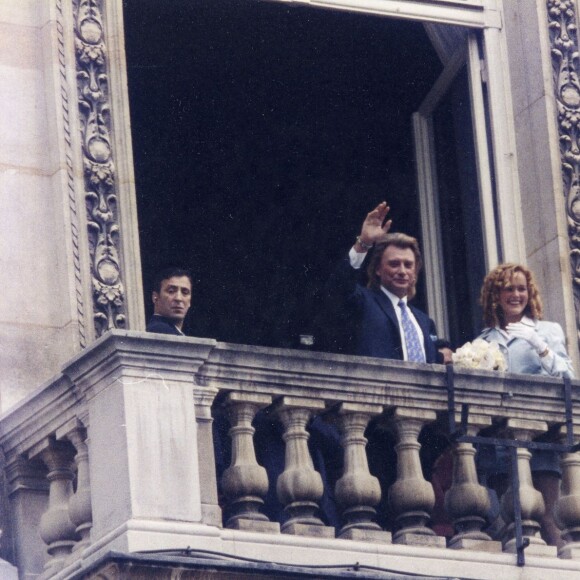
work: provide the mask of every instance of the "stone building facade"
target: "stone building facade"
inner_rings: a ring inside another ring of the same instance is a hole
[[[270,545],[241,528],[222,529],[214,474],[197,455],[211,449],[210,404],[218,391],[230,391],[229,405],[240,428],[237,442],[244,447],[254,411],[274,401],[300,455],[306,420],[323,405],[298,370],[310,365],[327,405],[341,403],[344,428],[361,441],[360,423],[389,408],[400,437],[414,439],[423,424],[435,419],[426,408],[446,409],[444,397],[428,403],[418,389],[410,409],[401,399],[351,398],[333,391],[331,367],[341,367],[340,387],[349,388],[353,376],[374,389],[377,369],[369,362],[363,370],[347,359],[329,357],[320,369],[285,352],[267,356],[259,348],[226,346],[200,339],[180,344],[144,336],[144,306],[124,41],[122,0],[24,0],[0,2],[1,134],[0,144],[1,266],[4,294],[0,307],[0,441],[4,453],[3,555],[24,577],[89,577],[113,553],[177,550],[174,538],[182,534],[181,545],[196,538],[207,548],[232,553],[237,540],[249,542],[239,555],[261,559]],[[414,119],[426,268],[431,274],[426,297],[433,317],[445,328],[445,282],[436,275],[441,257],[434,165],[431,161],[431,119],[437,100],[460,65],[469,72],[484,250],[487,267],[501,260],[526,263],[534,270],[546,297],[546,318],[562,324],[577,369],[580,322],[580,83],[578,79],[578,7],[576,0],[270,0],[322,9],[356,11],[390,18],[422,21],[444,64],[444,74]],[[371,560],[384,568],[392,555],[400,555],[405,572],[425,573],[432,564],[438,575],[483,578],[480,558],[490,558],[492,574],[516,578],[508,552],[433,554],[437,544],[405,538]],[[152,410],[166,388],[171,394],[159,411],[167,418],[188,401],[191,372],[196,375],[192,407],[175,428],[183,444],[169,456],[191,466],[183,471],[146,445],[170,444],[174,435],[153,427],[148,440],[139,429],[141,420],[156,421]],[[291,545],[295,556],[286,565],[305,565],[310,550],[321,550],[321,562],[331,562],[339,544],[325,533],[285,536],[274,550],[280,560]],[[522,439],[543,430],[541,415],[556,424],[562,417],[550,395],[547,401],[531,401],[535,408],[515,405],[509,412]],[[557,558],[550,552],[529,565],[551,569],[568,578],[579,573],[575,544]],[[434,384],[444,389],[437,371],[388,366],[394,384]],[[271,376],[272,384],[264,389],[240,371],[239,401],[227,371],[228,363]],[[162,500],[141,478],[147,476],[138,465],[147,459],[158,476],[156,484],[172,491]],[[118,434],[112,455],[105,445],[112,415],[127,427],[128,438]],[[75,524],[60,519],[68,497],[77,495]],[[369,548],[355,543],[345,551],[370,565]],[[131,381],[154,381],[144,400],[130,389]],[[295,391],[283,398],[282,370],[290,370]],[[515,378],[489,392],[523,388]],[[123,474],[112,484],[105,473],[111,464]],[[483,405],[479,412],[480,428],[494,415]],[[257,535],[269,529],[263,521],[248,527]],[[381,531],[366,527],[358,542]],[[546,388],[556,401],[558,387],[548,382]],[[104,577],[122,577],[113,564]],[[574,454],[568,454],[570,469],[577,468]],[[183,441],[198,441],[193,452]],[[44,537],[32,541],[39,525]],[[155,383],[157,373],[169,377]],[[424,532],[425,520],[414,524]],[[464,388],[473,389],[468,375]]]

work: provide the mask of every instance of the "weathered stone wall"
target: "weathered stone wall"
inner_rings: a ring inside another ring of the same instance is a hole
[[[0,66],[2,73],[0,124],[0,225],[2,233],[2,251],[0,257],[0,283],[4,291],[0,307],[0,412],[8,409],[59,371],[61,364],[109,328],[143,328],[142,295],[129,122],[124,71],[122,3],[116,0],[24,0],[0,3]]]
[[[0,67],[2,71],[0,123],[0,228],[2,232],[2,250],[0,256],[0,282],[3,292],[0,308],[0,407],[3,411],[58,371],[60,364],[80,348],[80,337],[83,333],[77,312],[82,310],[82,295],[76,300],[74,267],[69,261],[72,251],[71,224],[77,210],[73,199],[67,196],[76,179],[69,164],[64,140],[60,140],[66,115],[64,94],[60,85],[61,73],[58,55],[62,40],[57,33],[56,12],[50,10],[52,2],[23,1],[19,2],[1,2],[0,7]]]
[[[559,3],[548,0],[511,0],[503,2],[514,118],[515,122],[518,168],[527,262],[537,276],[544,301],[546,319],[559,321],[564,327],[568,335],[570,353],[578,370],[578,322],[574,312],[573,277],[570,266],[571,247],[574,243],[568,232],[567,209],[571,202],[573,179],[565,164],[570,160],[568,155],[561,156],[559,148],[574,149],[574,142],[560,139],[567,123],[560,113],[562,108],[563,84],[567,83],[564,68],[574,61],[570,52],[575,42],[575,31],[569,27],[575,23],[575,1]],[[569,86],[578,95],[577,82]]]

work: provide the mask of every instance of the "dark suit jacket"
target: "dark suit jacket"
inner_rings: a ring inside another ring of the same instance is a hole
[[[184,335],[178,331],[178,330],[170,319],[159,315],[154,314],[149,321],[146,328],[146,332],[150,332],[173,335],[182,336]]]
[[[352,268],[347,255],[345,260],[341,261],[330,281],[329,290],[349,312],[351,321],[354,326],[355,338],[354,350],[357,355],[403,360],[403,349],[397,316],[393,304],[381,289],[369,289],[356,282],[360,272]],[[442,356],[437,350],[435,344],[437,336],[434,322],[422,311],[409,304],[410,309],[415,317],[423,333],[426,362],[431,363],[442,362]]]

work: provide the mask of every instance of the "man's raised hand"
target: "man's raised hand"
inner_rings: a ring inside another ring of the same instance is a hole
[[[361,232],[355,245],[355,249],[364,251],[368,251],[372,246],[385,240],[386,236],[390,229],[393,220],[384,221],[390,209],[386,202],[382,202],[374,209],[368,213],[362,225]]]

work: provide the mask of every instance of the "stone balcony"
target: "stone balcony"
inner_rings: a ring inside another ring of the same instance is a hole
[[[558,551],[541,540],[537,521],[544,506],[531,482],[528,448],[517,446],[519,494],[505,493],[506,531],[501,541],[492,540],[486,530],[489,493],[477,482],[473,438],[482,432],[495,437],[494,425],[502,426],[502,435],[526,443],[548,432],[565,441],[561,427],[567,422],[580,434],[580,415],[566,412],[563,381],[538,377],[455,370],[451,398],[446,367],[292,350],[281,350],[135,332],[112,331],[68,363],[60,374],[0,419],[0,442],[3,450],[5,491],[2,507],[2,556],[17,566],[21,578],[93,578],[116,558],[133,559],[134,566],[145,557],[178,558],[180,563],[211,555],[215,563],[251,561],[256,577],[266,577],[274,565],[280,572],[318,570],[318,577],[338,577],[340,571],[407,574],[486,579],[546,578],[550,573],[569,580],[580,576],[580,455],[562,446],[562,494],[556,510],[566,544]],[[464,407],[464,436],[453,443],[453,482],[444,504],[454,529],[448,538],[435,534],[430,523],[435,501],[433,487],[425,477],[420,434],[448,423],[451,407],[458,422]],[[339,474],[316,471],[317,460],[332,452],[342,457]],[[370,469],[366,449],[369,425],[383,438]],[[318,429],[332,434],[334,446],[313,447],[308,437]],[[327,496],[332,497],[338,525],[319,508]],[[579,405],[580,385],[573,382],[569,391],[572,407]],[[383,468],[393,476],[388,488],[374,473]],[[522,527],[509,504],[520,497]],[[273,496],[282,518],[275,522],[268,504]],[[280,438],[270,440],[267,428],[276,428]]]

